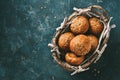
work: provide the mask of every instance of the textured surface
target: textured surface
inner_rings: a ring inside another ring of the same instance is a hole
[[[119,23],[120,17],[120,11],[118,7],[119,7],[120,0],[0,0],[0,80],[120,80],[120,36],[119,38],[120,30],[120,21]],[[113,30],[111,32],[111,36],[109,41],[108,46],[102,57],[98,62],[98,63],[92,65],[90,70],[70,77],[70,73],[65,70],[56,64],[56,63],[51,56],[50,51],[50,49],[46,45],[50,42],[55,31],[55,28],[59,26],[63,19],[65,17],[69,15],[73,12],[73,7],[86,7],[93,4],[98,4],[104,7],[109,13],[113,18],[112,23],[114,23],[118,26]]]

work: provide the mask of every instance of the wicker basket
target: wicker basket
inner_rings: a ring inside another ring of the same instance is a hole
[[[97,5],[94,5],[90,6],[86,8],[78,9],[79,8],[74,8],[73,7],[74,11],[68,18],[65,18],[63,22],[62,22],[60,27],[56,28],[56,32],[53,38],[51,43],[48,44],[48,45],[51,49],[52,56],[57,63],[64,68],[69,71],[70,71],[74,72],[70,75],[74,75],[75,74],[89,69],[89,67],[92,63],[96,63],[96,61],[98,61],[104,51],[107,46],[108,38],[109,40],[110,32],[111,28],[113,28],[116,26],[114,25],[110,26],[110,22],[112,18],[111,16],[110,18],[108,14],[101,6]],[[99,18],[102,23],[103,23],[104,27],[104,28],[99,38],[99,43],[95,51],[86,59],[78,66],[73,66],[69,64],[63,60],[61,60],[61,56],[62,52],[59,49],[59,47],[57,43],[58,38],[62,33],[66,31],[71,23],[71,19],[76,16],[78,16],[79,15],[87,15],[89,17],[95,17]]]

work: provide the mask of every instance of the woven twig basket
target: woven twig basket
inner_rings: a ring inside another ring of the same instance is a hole
[[[91,6],[90,6],[86,8],[79,9],[77,8],[72,8],[74,9],[74,13],[73,13],[67,18],[65,18],[63,22],[62,22],[60,27],[56,28],[56,32],[53,38],[51,43],[48,44],[48,45],[51,49],[52,56],[57,63],[64,68],[69,71],[73,71],[74,72],[70,75],[74,75],[75,74],[89,69],[89,67],[92,63],[96,63],[96,61],[98,61],[104,51],[107,46],[108,38],[109,40],[110,32],[111,28],[113,28],[116,26],[114,25],[110,26],[110,22],[112,18],[111,16],[110,18],[108,14],[101,6],[97,5],[93,5]],[[62,60],[61,61],[61,56],[62,52],[59,49],[59,47],[57,43],[59,37],[62,33],[66,31],[67,28],[69,28],[69,26],[71,23],[71,19],[79,15],[85,15],[89,17],[95,17],[99,18],[102,23],[103,23],[104,27],[104,28],[99,38],[99,43],[95,51],[86,59],[78,66],[73,66]]]

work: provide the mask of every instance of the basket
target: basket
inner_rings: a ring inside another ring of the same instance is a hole
[[[93,63],[96,63],[100,58],[102,54],[107,46],[107,43],[109,39],[110,35],[110,30],[115,27],[115,25],[111,25],[110,27],[110,22],[112,18],[111,16],[110,18],[108,14],[101,6],[97,5],[93,5],[91,6],[90,6],[86,8],[81,8],[83,9],[79,8],[79,9],[74,7],[74,9],[73,7],[74,11],[68,18],[64,18],[64,20],[61,24],[60,27],[56,28],[56,30],[55,35],[54,35],[52,40],[51,43],[48,44],[48,45],[51,49],[52,56],[57,63],[65,69],[69,71],[72,71],[71,75],[75,75],[74,74],[88,70],[90,65]],[[66,31],[71,23],[71,19],[76,16],[80,15],[84,15],[83,14],[88,16],[89,17],[96,17],[100,19],[100,20],[103,24],[104,28],[102,32],[99,37],[99,42],[97,47],[91,55],[87,58],[78,66],[74,66],[69,64],[63,60],[61,60],[61,56],[62,52],[59,49],[59,45],[58,47],[57,41],[59,37],[62,33]]]

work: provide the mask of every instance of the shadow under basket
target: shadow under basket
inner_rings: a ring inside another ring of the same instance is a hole
[[[64,18],[64,20],[61,24],[60,27],[56,28],[56,30],[55,35],[54,35],[52,40],[51,43],[48,44],[48,45],[51,49],[52,56],[57,63],[65,69],[69,71],[72,71],[71,75],[73,75],[77,73],[85,71],[89,69],[89,67],[92,63],[96,63],[96,60],[97,62],[100,58],[102,54],[107,46],[107,43],[109,39],[110,35],[110,30],[116,26],[114,24],[110,26],[110,22],[112,18],[111,16],[110,18],[108,14],[101,6],[97,5],[93,5],[91,6],[90,6],[86,8],[75,8],[74,6],[73,10],[74,8],[74,12],[67,18]],[[69,31],[69,27],[71,23],[72,18],[77,17],[75,16],[80,16],[78,15],[83,15],[87,17],[87,18],[96,17],[101,21],[104,27],[103,31],[102,32],[99,37],[99,42],[97,48],[89,55],[85,59],[79,66],[74,66],[69,64],[62,58],[60,57],[64,56],[65,52],[64,54],[64,51],[61,51],[60,48],[57,43],[58,41],[59,36],[63,33]]]

